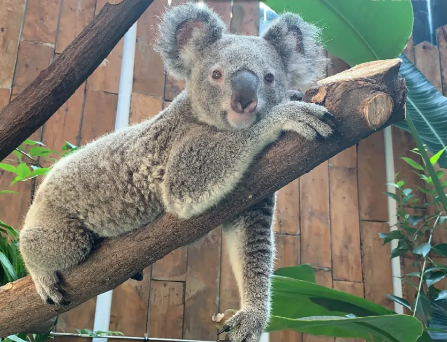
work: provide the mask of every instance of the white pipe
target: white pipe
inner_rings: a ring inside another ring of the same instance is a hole
[[[389,126],[384,129],[385,162],[386,172],[386,182],[395,182],[395,175],[394,158],[391,126]],[[391,267],[392,273],[393,293],[395,296],[402,297],[402,287],[401,272],[400,257],[391,258]],[[397,230],[396,223],[397,225],[397,203],[387,195],[388,213],[390,231]],[[394,303],[394,310],[396,313],[403,314],[403,306],[395,302]],[[396,194],[396,188],[390,185],[387,185],[387,191]],[[392,240],[390,244],[392,250],[397,247],[397,240]]]
[[[115,124],[115,131],[121,130],[129,125],[130,108],[134,73],[134,65],[136,45],[137,23],[135,22],[132,27],[128,30],[124,36],[123,54],[122,59],[118,98],[117,109]],[[97,296],[93,331],[109,331],[110,318],[112,302],[112,290],[111,290]],[[93,338],[93,342],[107,342],[107,339],[101,338]]]

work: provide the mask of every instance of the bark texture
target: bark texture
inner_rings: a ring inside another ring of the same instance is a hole
[[[7,156],[27,138],[46,122],[71,96],[76,90],[93,72],[107,56],[128,30],[149,6],[154,0],[111,0],[102,8],[100,12],[47,69],[43,70],[35,80],[0,112],[0,162]]]
[[[339,152],[355,144],[375,132],[393,123],[404,119],[405,113],[406,89],[404,81],[398,74],[400,59],[394,59],[367,63],[320,81],[318,86],[307,91],[303,101],[323,104],[338,119],[337,135],[325,141],[307,141],[294,133],[285,134],[280,140],[265,151],[251,167],[235,191],[218,206],[201,216],[185,221],[166,214],[147,227],[107,241],[85,262],[64,274],[66,289],[71,293],[72,303],[67,307],[55,307],[43,303],[37,294],[30,276],[0,287],[0,336],[25,331],[40,321],[45,321],[84,302],[92,297],[116,287],[138,272],[179,247],[192,242],[218,226],[225,220],[235,215],[309,171]]]

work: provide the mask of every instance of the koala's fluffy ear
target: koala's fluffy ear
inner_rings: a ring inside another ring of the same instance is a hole
[[[192,64],[199,58],[199,54],[202,49],[220,39],[224,33],[225,29],[225,25],[217,15],[204,4],[199,5],[196,3],[186,3],[188,4],[178,5],[167,11],[163,17],[159,26],[159,34],[155,45],[155,49],[161,56],[164,61],[165,67],[168,73],[179,79],[186,79],[190,74]]]
[[[262,36],[266,40],[276,49],[281,58],[285,68],[289,83],[289,87],[294,88],[299,88],[308,85],[319,78],[325,76],[328,60],[325,56],[319,41],[320,30],[315,26],[302,20],[300,16],[290,13],[285,13],[275,20],[272,23]]]

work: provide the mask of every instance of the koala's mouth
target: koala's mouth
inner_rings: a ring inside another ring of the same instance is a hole
[[[242,129],[247,128],[254,124],[255,123],[257,119],[257,115],[256,111],[251,113],[238,113],[231,110],[225,112],[226,116],[226,120],[231,127],[235,129]]]

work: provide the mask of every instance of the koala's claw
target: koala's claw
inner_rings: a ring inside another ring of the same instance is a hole
[[[338,123],[335,116],[329,112],[325,112],[323,115],[322,120],[324,122],[333,128],[335,128],[338,124]]]
[[[232,317],[227,321],[225,323],[223,327],[218,334],[229,332],[225,339],[234,342],[258,342],[265,327],[267,319],[262,313],[250,310],[240,310]]]
[[[143,272],[138,272],[138,273],[132,276],[131,279],[138,281],[142,281],[144,279]]]

